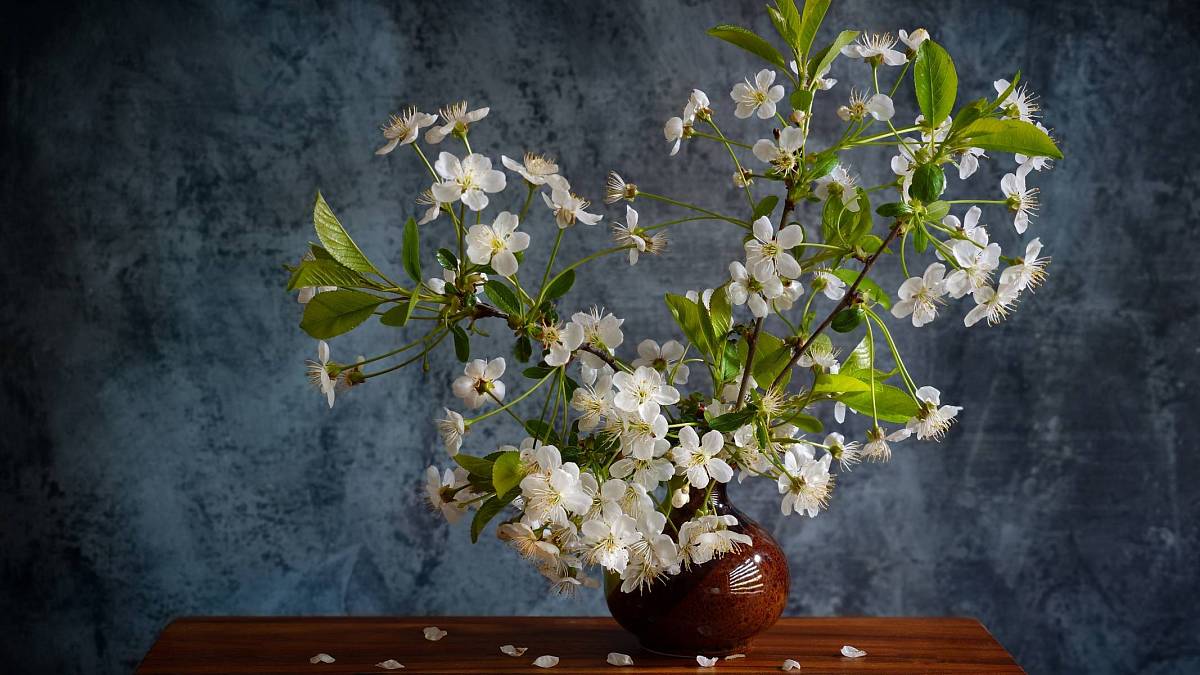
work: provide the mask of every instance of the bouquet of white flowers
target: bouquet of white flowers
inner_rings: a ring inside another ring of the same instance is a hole
[[[663,129],[672,156],[686,143],[715,143],[727,149],[740,202],[727,211],[657,194],[610,173],[604,203],[626,203],[610,247],[563,266],[557,256],[563,238],[602,221],[549,157],[527,152],[520,161],[501,156],[502,171],[469,143],[490,110],[457,103],[430,115],[411,107],[384,126],[380,155],[411,151],[432,182],[403,228],[403,284],[378,269],[352,240],[322,196],[317,195],[314,220],[319,241],[291,271],[289,286],[305,305],[300,328],[321,342],[309,375],[333,406],[336,393],[417,362],[446,341],[466,367],[449,386],[471,416],[449,409],[435,422],[456,468],[427,470],[428,499],[452,522],[472,510],[471,539],[502,513],[498,533],[562,590],[588,583],[585,568],[596,564],[622,580],[622,591],[633,591],[748,544],[732,515],[719,515],[707,503],[714,484],[761,476],[778,492],[782,512],[816,516],[828,503],[836,474],[863,460],[886,461],[901,440],[941,438],[961,409],[941,402],[938,389],[919,385],[895,345],[887,314],[921,328],[944,314],[947,298],[967,302],[964,324],[997,323],[1044,277],[1047,260],[1036,237],[1015,255],[1006,255],[982,223],[986,207],[1024,234],[1037,208],[1037,189],[1026,184],[1032,172],[1046,171],[1061,153],[1040,122],[1037,99],[1016,76],[994,82],[996,94],[957,106],[958,80],[951,56],[922,29],[887,35],[842,31],[827,47],[812,49],[827,3],[779,0],[767,10],[786,51],[746,28],[721,24],[708,32],[765,60],[768,66],[732,86],[732,118],[749,126],[746,142],[727,136],[719,106],[697,89]],[[680,334],[663,343],[644,339],[628,354],[620,317],[601,309],[563,306],[578,267],[618,253],[632,265],[665,251],[670,227],[708,221],[744,241],[745,258],[729,262],[712,289],[665,294],[665,305]],[[326,341],[372,319],[415,335],[400,347],[353,363],[333,361]],[[1012,165],[999,187],[978,198],[943,199],[948,172],[966,182],[984,159]],[[865,186],[847,164],[856,149],[893,148],[888,181]],[[505,417],[516,422],[513,444],[459,452],[475,427]],[[840,424],[848,408],[871,419],[865,437],[856,441],[828,432],[813,411],[823,405]],[[512,336],[512,355],[472,359],[472,337],[489,325]],[[523,257],[541,228],[554,235],[545,269],[524,270]],[[840,117],[845,129],[834,139],[813,139],[809,125],[817,114]],[[896,255],[905,280],[898,284],[870,276],[883,255]],[[679,215],[646,224],[632,205],[638,201],[660,202]],[[915,98],[916,121],[896,126],[895,99],[902,90]],[[849,90],[828,75],[836,61],[864,84]],[[447,247],[422,251],[432,229],[444,234]],[[836,99],[824,113],[814,106],[819,97]],[[688,520],[671,516],[691,501]]]

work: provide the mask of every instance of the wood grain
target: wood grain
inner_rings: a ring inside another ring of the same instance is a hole
[[[640,650],[634,638],[606,617],[572,618],[544,617],[273,618],[180,618],[167,626],[138,669],[140,674],[247,673],[514,673],[518,672],[585,673],[605,672],[640,673],[753,673],[778,672],[784,659],[793,658],[802,665],[801,675],[820,673],[1020,673],[1024,672],[979,622],[969,618],[784,618],[757,639],[745,658],[721,661],[712,669],[699,668],[695,661],[658,656]],[[630,654],[635,666],[616,669],[604,661],[610,651]],[[546,672],[531,665],[536,657],[548,653],[561,658],[558,666]],[[425,640],[421,629],[432,624],[449,632],[438,642]],[[868,656],[851,660],[839,655],[844,643],[866,650]],[[529,648],[521,658],[503,655],[498,648],[506,643]],[[374,665],[392,658],[407,666],[405,670],[387,671]],[[310,664],[309,658],[324,651],[337,659],[333,664]]]

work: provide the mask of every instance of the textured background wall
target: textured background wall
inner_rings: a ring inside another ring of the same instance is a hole
[[[398,270],[399,227],[424,179],[407,155],[375,158],[376,124],[408,101],[429,109],[459,97],[493,106],[473,140],[490,155],[543,149],[559,156],[573,184],[598,197],[605,171],[614,167],[661,192],[736,206],[721,152],[697,144],[668,160],[660,129],[693,85],[708,90],[727,119],[729,86],[758,65],[701,33],[727,19],[769,30],[757,3],[152,3],[4,10],[0,252],[0,404],[4,433],[0,490],[0,668],[8,672],[119,672],[131,670],[166,621],[181,614],[282,613],[604,613],[598,593],[569,602],[546,595],[540,578],[490,537],[471,547],[465,528],[447,528],[424,510],[418,488],[422,468],[444,458],[426,419],[448,400],[454,357],[440,352],[426,375],[413,371],[348,394],[332,412],[305,383],[302,367],[314,344],[296,329],[299,307],[281,291],[282,269],[308,242],[313,191],[323,189],[362,244]],[[1197,274],[1194,261],[1197,188],[1198,12],[1188,2],[846,2],[831,11],[832,23],[881,31],[927,25],[956,58],[966,97],[990,93],[990,80],[1024,68],[1069,156],[1050,175],[1036,177],[1046,202],[1035,228],[1054,257],[1051,280],[1003,327],[963,331],[955,315],[921,331],[899,331],[918,376],[965,406],[962,422],[941,445],[908,444],[889,465],[863,467],[842,482],[828,515],[784,521],[769,490],[738,489],[734,497],[776,532],[792,557],[791,614],[962,614],[980,617],[1032,673],[1166,673],[1200,671],[1197,498]],[[676,234],[669,256],[629,270],[613,258],[585,273],[569,301],[606,304],[626,317],[629,338],[670,336],[657,293],[713,285],[740,247],[729,231],[701,227]],[[371,353],[395,338],[377,331],[334,341],[335,354]],[[563,248],[567,260],[606,244],[600,228],[573,230]],[[986,166],[977,190],[994,191],[1007,158]],[[842,62],[833,74],[847,83],[865,73]],[[543,261],[550,242],[542,233],[530,256]],[[646,203],[647,220],[668,213]],[[501,440],[479,433],[477,448]],[[992,212],[993,233],[1009,230]]]

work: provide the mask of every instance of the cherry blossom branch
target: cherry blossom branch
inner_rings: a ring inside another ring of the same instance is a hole
[[[739,388],[734,410],[739,410],[744,403],[745,396],[752,370],[752,366],[756,352],[758,341],[758,336],[764,323],[765,317],[761,317],[756,320],[753,330],[747,337],[747,355]]]
[[[817,336],[831,324],[835,316],[853,300],[856,291],[869,270],[899,233],[902,228],[902,223],[898,221],[891,229],[887,237],[882,243],[877,251],[866,260],[862,269],[854,281],[834,308],[800,346],[793,350],[793,354],[786,366],[780,372],[771,384],[771,388],[778,386],[785,376],[795,365],[801,356],[805,353]]]
[[[598,357],[606,363],[615,371],[628,370],[617,362],[614,357],[603,350],[598,349],[588,344],[584,344],[579,347],[579,351],[585,351]]]

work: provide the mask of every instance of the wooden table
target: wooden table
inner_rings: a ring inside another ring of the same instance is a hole
[[[506,617],[326,618],[234,618],[184,618],[169,623],[136,672],[144,674],[241,673],[486,673],[539,672],[558,673],[752,673],[779,672],[784,659],[794,659],[802,665],[800,674],[860,672],[891,673],[1022,673],[1021,668],[977,620],[966,618],[784,618],[757,639],[745,658],[719,661],[715,667],[703,670],[695,661],[648,654],[610,618]],[[635,665],[616,669],[605,661],[608,652],[629,653]],[[543,654],[559,656],[559,664],[548,671],[532,666],[534,659]],[[441,641],[425,640],[422,630],[433,625],[449,632]],[[857,660],[841,657],[840,648],[848,643],[868,653]],[[499,648],[506,643],[529,648],[521,657],[504,656]],[[407,668],[389,671],[375,665],[392,658]],[[320,652],[336,658],[335,663],[309,663]]]

